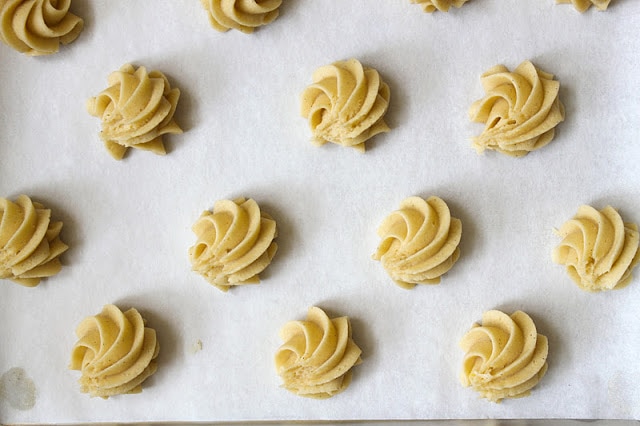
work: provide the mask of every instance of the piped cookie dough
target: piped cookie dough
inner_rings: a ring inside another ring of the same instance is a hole
[[[556,232],[562,239],[561,243],[552,251],[552,258],[554,262],[565,266],[570,277],[581,289],[592,292],[623,288],[631,282],[633,269],[640,261],[640,251],[639,247],[640,235],[637,224],[625,223],[618,212],[612,206],[607,206],[599,211],[589,205],[582,205],[578,210],[575,216],[560,227]]]
[[[520,157],[545,146],[554,139],[556,126],[564,120],[565,110],[559,98],[560,83],[552,75],[537,68],[529,61],[524,61],[511,72],[504,65],[497,65],[481,75],[481,82],[485,92],[485,97],[473,103],[469,111],[471,120],[485,125],[484,131],[478,136],[473,138],[473,146],[480,154],[486,150],[495,150],[514,157]]]
[[[145,321],[136,309],[132,308],[124,312],[114,305],[106,305],[99,314],[85,318],[76,329],[78,340],[73,349],[69,369],[78,370],[83,374],[79,380],[81,392],[104,398],[122,394],[138,393],[142,391],[142,383],[158,369],[156,360],[160,349],[155,330],[145,325]]]
[[[262,211],[256,202],[252,199],[239,198],[235,200],[219,200],[214,205],[213,211],[204,211],[192,228],[197,238],[197,243],[188,250],[193,269],[201,275],[211,284],[223,291],[238,285],[260,283],[259,274],[269,265],[277,250],[277,245],[274,240],[277,235],[276,222],[272,217]]]
[[[38,56],[52,54],[59,51],[60,44],[65,45],[74,41],[82,31],[84,23],[82,19],[70,12],[71,0],[0,0],[0,40],[17,51],[32,56]]]
[[[459,8],[470,0],[410,0],[412,4],[419,4],[423,8],[424,12],[428,13],[432,13],[436,11],[448,12],[451,7]]]
[[[313,83],[304,90],[301,97],[301,115],[307,119],[313,136],[312,142],[317,145],[323,145],[328,142],[357,149],[361,152],[365,152],[365,142],[376,135],[390,130],[384,119],[390,101],[390,89],[375,69],[364,67],[356,58],[321,67],[313,73]]]
[[[379,260],[394,282],[405,289],[410,289],[419,284],[436,284],[440,282],[441,276],[451,269],[460,256],[459,242],[462,234],[462,224],[460,220],[451,216],[448,206],[440,197],[432,196],[425,200],[419,197],[410,197],[402,201],[399,209],[390,214],[381,224],[378,229],[378,234],[382,240],[373,256],[374,260]]]
[[[464,386],[471,387],[483,397],[493,402],[499,402],[506,398],[518,398],[528,396],[532,388],[537,385],[547,371],[548,341],[544,335],[539,334],[533,321],[525,312],[517,311],[510,316],[494,309],[483,314],[481,324],[474,324],[461,340],[460,345],[465,352],[460,379]]]
[[[24,286],[31,287],[38,285],[42,279],[56,274],[61,270],[60,255],[69,248],[60,240],[59,235],[63,225],[61,221],[51,221],[51,211],[38,202],[33,202],[27,195],[20,195],[14,202],[0,197],[0,278],[6,278]]]
[[[147,72],[146,68],[127,64],[108,76],[109,87],[96,96],[89,99],[86,105],[88,112],[102,121],[102,129],[100,136],[111,156],[118,160],[123,158],[128,148],[147,150],[162,155],[166,153],[162,135],[183,133],[174,119],[174,115],[180,94],[179,88],[172,88],[166,76],[160,71]]]
[[[216,31],[224,32],[233,29],[246,33],[251,33],[257,28],[268,24],[275,20],[279,14],[279,10],[282,0],[200,0],[208,15],[211,25]]]
[[[577,10],[582,13],[589,9],[592,5],[600,11],[605,11],[608,7],[611,1],[612,0],[556,0],[556,4],[572,4],[575,8]]]
[[[361,363],[361,350],[353,341],[350,321],[348,317],[329,318],[323,310],[317,307],[310,307],[305,321],[288,321],[280,331],[280,336],[284,343],[278,350],[275,356],[275,367],[283,382],[282,386],[289,391],[300,396],[319,399],[326,399],[344,391],[350,384],[352,377],[352,367]]]

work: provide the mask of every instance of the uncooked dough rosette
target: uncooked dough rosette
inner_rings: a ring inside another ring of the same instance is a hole
[[[373,258],[380,261],[392,279],[400,286],[406,289],[411,289],[417,284],[436,284],[440,282],[440,277],[452,267],[459,257],[460,251],[458,247],[462,232],[462,225],[459,219],[451,217],[447,204],[440,197],[433,196],[425,200],[419,197],[410,197],[402,201],[400,208],[388,216],[378,228],[378,234],[382,239]]]
[[[313,135],[313,142],[319,146],[329,142],[355,148],[364,153],[366,141],[381,132],[386,132],[390,130],[384,120],[390,97],[390,89],[375,69],[365,68],[356,58],[321,67],[313,73],[313,83],[304,90],[301,97],[301,115],[307,119]]]
[[[47,55],[57,52],[61,43],[65,45],[74,41],[79,35],[83,28],[83,20],[70,12],[71,0],[0,0],[0,39],[5,43],[18,51],[31,56]]]
[[[530,61],[524,61],[512,72],[502,65],[495,66],[480,76],[486,96],[472,104],[469,114],[472,121],[486,124],[483,133],[473,139],[474,148],[480,153],[486,149],[495,150],[516,157],[523,156],[548,144],[553,139],[556,125],[564,120],[564,107],[558,98],[559,82],[553,79],[553,75],[537,69]]]
[[[114,305],[105,305],[101,313],[84,319],[75,330],[78,340],[72,351],[70,369],[81,371],[82,375],[79,381],[82,392],[105,398],[119,394],[138,393],[142,391],[142,383],[157,370],[156,358],[159,352],[159,346],[154,329],[145,326],[145,322],[139,312],[134,307],[124,312]]]
[[[224,32],[233,29],[248,34],[252,33],[256,28],[266,25],[274,21],[278,17],[280,4],[281,6],[283,0],[199,0],[208,12],[210,25],[218,31]]]
[[[308,310],[307,319],[303,321],[290,321],[281,329],[280,336],[284,343],[278,350],[275,356],[275,363],[276,369],[283,381],[283,387],[289,391],[301,396],[320,399],[329,398],[343,391],[349,386],[352,376],[352,367],[361,363],[361,350],[352,339],[352,332],[350,322],[347,316],[330,319],[324,311],[316,307],[312,307]]]
[[[470,386],[484,398],[494,402],[499,402],[505,398],[516,398],[528,396],[531,390],[541,379],[547,371],[548,340],[544,335],[538,334],[534,322],[525,312],[517,311],[510,316],[500,311],[493,310],[483,313],[482,325],[474,324],[461,340],[460,345],[465,352],[460,380],[464,386]]]
[[[163,134],[178,134],[183,132],[173,119],[180,93],[179,89],[171,87],[165,75],[158,71],[147,72],[144,66],[137,68],[127,63],[117,71],[110,74],[108,78],[109,87],[97,96],[87,100],[87,110],[92,115],[102,119],[102,129],[100,136],[110,154],[117,159],[122,159],[129,147],[151,151],[162,155],[166,153],[162,138]]]
[[[636,224],[624,223],[618,212],[610,205],[599,211],[590,206],[582,205],[572,219],[563,224],[556,232],[562,238],[562,242],[553,250],[552,257],[553,261],[566,266],[567,272],[572,279],[581,289],[593,292],[623,288],[631,282],[632,276],[632,270],[640,260],[640,251],[639,247],[640,235]]]
[[[447,12],[451,6],[459,8],[465,3],[470,0],[409,0],[414,4],[420,4],[424,11],[428,13],[431,13],[437,10],[438,11]]]
[[[58,273],[61,268],[59,257],[69,247],[58,238],[63,225],[62,222],[51,222],[51,209],[46,209],[41,203],[33,202],[27,195],[20,195],[14,202],[0,197],[0,278],[7,278],[19,284],[30,287],[38,285],[42,278],[52,276]]]
[[[261,211],[257,203],[252,199],[239,198],[235,200],[220,200],[215,203],[213,211],[204,211],[192,228],[198,239],[195,245],[189,249],[189,254],[194,271],[202,275],[207,281],[221,290],[226,291],[232,286],[258,283],[260,273],[269,265],[277,250],[277,245],[274,240],[277,235],[276,222],[267,214]]]
[[[598,10],[603,11],[607,9],[611,0],[556,0],[556,4],[572,4],[578,11],[583,12],[590,8],[591,5],[595,6]]]
[[[269,24],[277,18],[282,0],[201,0],[202,4],[208,13],[210,23],[214,29],[223,32],[233,29],[239,30],[244,33],[251,33],[258,27]]]

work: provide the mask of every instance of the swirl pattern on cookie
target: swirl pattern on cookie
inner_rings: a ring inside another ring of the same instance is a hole
[[[60,240],[59,234],[63,226],[62,222],[51,222],[51,209],[46,209],[42,204],[32,201],[27,195],[20,195],[15,202],[0,197],[0,278],[6,278],[24,286],[31,287],[38,285],[42,279],[57,274],[61,268],[59,256],[69,248]]]
[[[364,67],[356,58],[321,67],[313,73],[313,83],[304,90],[301,97],[301,115],[308,120],[315,144],[322,145],[328,142],[355,148],[361,152],[365,151],[365,142],[377,134],[390,131],[384,120],[384,116],[388,108],[390,93],[389,87],[381,78],[376,70]]]
[[[66,45],[74,41],[79,35],[83,28],[83,20],[70,12],[71,0],[0,0],[0,39],[9,46],[22,53],[32,56],[46,55],[58,52],[60,44]]]
[[[110,154],[116,159],[122,159],[128,148],[147,150],[163,156],[166,152],[162,138],[166,134],[178,134],[183,132],[174,119],[174,115],[180,94],[179,89],[171,87],[165,75],[158,71],[147,72],[145,67],[136,68],[127,63],[117,71],[110,74],[108,78],[109,87],[98,95],[87,100],[87,111],[102,120],[102,129],[100,136]]]
[[[352,367],[361,363],[361,350],[352,339],[352,332],[349,318],[345,316],[331,319],[324,311],[316,307],[312,307],[308,310],[307,319],[303,321],[290,321],[280,330],[280,337],[284,342],[275,355],[275,363],[276,369],[283,381],[283,387],[289,391],[301,396],[319,399],[329,398],[345,390],[350,384],[352,377]]]
[[[538,333],[535,324],[527,314],[518,310],[510,316],[500,311],[494,310],[483,313],[482,324],[474,324],[461,340],[460,345],[465,352],[460,379],[464,386],[470,386],[484,398],[494,402],[499,402],[505,398],[516,398],[528,396],[532,388],[537,385],[547,371],[548,341],[546,337]]]
[[[277,250],[277,245],[274,240],[277,235],[276,222],[267,214],[261,211],[257,203],[252,199],[239,198],[235,200],[220,200],[215,203],[213,211],[204,211],[192,228],[197,237],[197,243],[189,249],[189,254],[194,271],[202,275],[207,281],[221,290],[226,291],[232,286],[258,283],[260,273],[269,265]]]
[[[593,5],[600,11],[605,11],[608,7],[611,0],[556,0],[556,4],[573,4],[576,10],[580,12],[584,12],[588,9]]]
[[[207,10],[211,26],[218,31],[225,32],[231,29],[235,29],[244,33],[251,33],[258,27],[266,25],[275,20],[279,14],[279,10],[282,0],[201,0],[203,7]]]
[[[423,8],[424,12],[431,13],[437,11],[448,12],[451,7],[459,8],[469,0],[411,0],[411,4],[419,4]]]
[[[530,61],[524,61],[512,72],[502,65],[495,66],[480,76],[486,96],[472,104],[469,114],[472,121],[486,124],[483,133],[473,139],[473,146],[480,153],[486,150],[495,150],[516,157],[523,156],[548,144],[554,138],[556,125],[564,120],[564,107],[558,96],[560,84],[553,75],[537,69]]]
[[[159,351],[159,343],[154,329],[145,326],[145,322],[139,312],[134,307],[124,312],[114,305],[106,305],[100,314],[85,318],[76,329],[78,340],[73,349],[69,369],[78,370],[83,374],[79,380],[81,392],[104,398],[117,395],[142,392],[142,382],[157,371],[157,358]]]
[[[459,257],[459,244],[462,232],[462,225],[459,219],[451,217],[447,204],[440,197],[433,196],[425,200],[419,197],[410,197],[402,201],[400,208],[388,216],[378,228],[378,234],[382,240],[373,258],[380,261],[391,278],[400,286],[406,289],[411,289],[417,284],[436,284],[440,282],[441,276],[450,270]]]
[[[631,282],[632,276],[632,269],[640,262],[640,251],[639,247],[640,235],[637,224],[624,223],[618,212],[609,205],[599,211],[590,206],[584,205],[578,209],[577,213],[573,218],[562,225],[556,232],[563,240],[552,252],[552,258],[555,263],[565,265],[568,273],[572,280],[583,290],[594,292],[623,288]]]

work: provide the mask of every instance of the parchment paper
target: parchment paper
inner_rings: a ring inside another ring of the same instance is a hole
[[[72,248],[62,256],[63,271],[35,288],[24,288],[6,280],[0,283],[0,373],[20,367],[36,387],[34,407],[22,411],[0,400],[0,419],[3,423],[137,421],[508,418],[640,418],[640,298],[640,270],[628,288],[601,294],[583,293],[550,258],[558,239],[552,230],[574,215],[580,204],[616,207],[626,221],[640,223],[640,71],[640,1],[613,0],[608,11],[579,13],[570,5],[555,5],[553,0],[474,0],[448,13],[427,14],[408,1],[340,0],[284,1],[279,19],[251,35],[213,31],[199,2],[74,1],[72,9],[85,19],[85,30],[75,42],[51,57],[30,58],[0,44],[0,197],[13,198],[23,193],[53,209],[53,218],[65,222],[61,237]],[[513,69],[526,58],[558,78],[567,115],[550,146],[517,160],[497,153],[476,154],[469,140],[483,128],[467,119],[470,103],[483,96],[479,74],[499,63]],[[457,342],[484,310],[527,311],[550,342],[549,371],[530,397],[494,405],[457,381],[462,355]],[[161,346],[158,372],[146,382],[142,393],[101,400],[79,392],[79,372],[67,370],[77,324],[109,303],[138,308],[158,334]],[[299,114],[299,96],[317,67],[352,57],[378,70],[391,87],[390,132],[373,138],[365,154],[334,145],[312,146],[306,121]],[[189,227],[217,199],[252,196],[277,222],[279,251],[259,284],[220,292],[191,270],[187,250],[196,240]],[[165,137],[169,152],[165,157],[133,149],[120,163],[109,156],[98,137],[100,122],[85,111],[85,101],[107,87],[107,75],[127,62],[162,71],[181,92],[176,118],[186,133]],[[371,255],[377,247],[376,227],[406,196],[441,196],[464,225],[460,259],[438,286],[424,286],[408,291],[395,286]],[[272,363],[284,322],[304,318],[310,305],[352,318],[354,340],[363,350],[363,363],[355,368],[351,387],[331,400],[302,399],[282,389]]]

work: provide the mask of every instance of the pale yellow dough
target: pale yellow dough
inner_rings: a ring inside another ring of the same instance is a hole
[[[555,263],[565,265],[568,273],[572,280],[583,290],[594,292],[623,288],[632,281],[632,269],[640,262],[640,251],[639,247],[640,235],[637,225],[632,223],[624,223],[618,212],[610,205],[599,211],[590,206],[582,205],[572,219],[563,224],[556,232],[562,238],[562,242],[553,250],[552,258]]]
[[[410,197],[402,201],[400,208],[388,216],[378,228],[378,234],[382,240],[373,258],[380,261],[391,278],[400,286],[406,289],[411,289],[417,284],[436,284],[440,282],[441,276],[450,270],[459,257],[460,251],[458,246],[462,235],[462,225],[459,219],[451,217],[447,204],[440,197],[432,196],[425,200],[419,197]]]
[[[470,386],[484,398],[494,402],[499,402],[505,398],[516,398],[528,396],[532,388],[537,385],[547,370],[548,340],[544,335],[538,334],[534,322],[525,312],[517,311],[510,316],[497,310],[493,310],[483,313],[482,324],[474,324],[461,340],[460,345],[465,352],[460,380],[464,386]]]
[[[516,157],[523,156],[548,144],[554,138],[556,125],[564,120],[564,107],[558,96],[560,84],[555,80],[553,75],[536,68],[530,61],[524,61],[512,72],[502,65],[497,65],[481,75],[481,81],[486,94],[484,98],[473,103],[469,111],[469,115],[472,121],[486,124],[483,133],[473,139],[473,146],[480,153],[486,150],[495,150]]]
[[[605,11],[608,7],[611,0],[556,0],[556,4],[572,4],[580,12],[584,12],[588,9],[593,5],[600,11]]]
[[[235,29],[244,33],[251,33],[258,27],[269,24],[277,18],[279,14],[279,10],[282,0],[201,0],[201,3],[208,13],[211,26],[218,31],[224,32],[231,29]]]
[[[275,355],[275,363],[276,369],[283,381],[283,387],[289,391],[301,396],[312,398],[323,399],[331,397],[343,391],[349,386],[352,376],[352,367],[361,363],[361,350],[352,339],[352,332],[350,322],[348,317],[329,318],[325,312],[317,307],[312,307],[308,310],[307,319],[303,321],[291,321],[285,324],[280,333],[280,337],[284,342]]]
[[[47,55],[58,52],[60,44],[69,44],[77,38],[83,29],[83,20],[70,12],[71,0],[0,0],[0,38],[4,43],[18,51],[31,56]]]
[[[142,392],[142,383],[157,370],[156,358],[159,352],[159,346],[154,329],[145,326],[145,322],[138,311],[133,308],[123,312],[114,305],[106,305],[100,314],[85,318],[76,329],[78,340],[73,349],[69,369],[78,370],[83,374],[79,380],[81,392],[104,398],[121,394]]]
[[[136,68],[128,63],[116,71],[110,74],[108,78],[109,87],[98,95],[89,99],[86,106],[89,113],[102,119],[102,130],[100,136],[110,154],[116,159],[121,160],[129,147],[150,151],[162,155],[166,153],[162,138],[166,134],[178,134],[183,132],[174,119],[174,115],[180,94],[179,89],[171,87],[165,75],[158,71],[147,72],[145,67]]]
[[[69,248],[60,240],[59,234],[63,226],[62,222],[51,222],[51,209],[46,209],[42,204],[32,201],[27,195],[20,195],[15,202],[0,197],[0,278],[6,278],[24,286],[31,287],[38,285],[42,279],[57,274],[61,268],[59,256]]]
[[[301,115],[307,119],[313,136],[312,142],[317,145],[322,145],[328,142],[355,148],[361,152],[365,152],[365,142],[377,134],[390,130],[383,118],[389,105],[390,93],[388,85],[383,81],[376,70],[364,67],[356,58],[321,67],[313,73],[313,83],[304,90],[301,97]]]
[[[204,211],[192,228],[197,237],[197,243],[188,250],[193,269],[204,277],[207,281],[221,290],[226,291],[233,286],[258,283],[260,273],[269,265],[277,250],[277,245],[274,240],[277,235],[276,222],[267,214],[261,211],[257,203],[252,199],[239,198],[235,200],[220,200],[215,203],[213,211]]]
[[[448,12],[451,6],[459,8],[469,0],[410,0],[412,4],[419,4],[423,8],[424,12],[431,13],[437,11]]]

